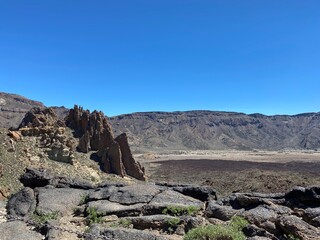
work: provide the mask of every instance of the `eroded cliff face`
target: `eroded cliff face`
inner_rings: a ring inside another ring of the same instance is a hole
[[[66,125],[75,131],[75,136],[79,138],[79,144],[77,147],[78,151],[86,153],[92,151],[96,151],[97,156],[99,157],[104,171],[106,172],[115,173],[121,176],[128,175],[140,180],[145,180],[144,169],[134,159],[131,152],[126,135],[122,134],[115,138],[113,134],[111,126],[102,112],[95,111],[91,113],[89,110],[83,110],[81,107],[75,106],[70,111],[68,116],[66,119]]]

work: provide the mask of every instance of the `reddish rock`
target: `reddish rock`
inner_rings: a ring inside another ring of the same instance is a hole
[[[107,151],[106,154],[105,159],[109,162],[103,163],[105,162],[102,162],[103,166],[105,165],[109,165],[110,167],[110,172],[117,174],[122,177],[126,176],[125,171],[123,164],[121,160],[121,150],[119,145],[117,142],[113,141],[109,146]]]
[[[37,107],[32,109],[27,113],[26,114],[21,123],[19,126],[19,128],[31,127],[35,127],[42,128],[50,126],[60,127],[64,127],[64,123],[58,119],[58,118],[55,112],[52,108],[46,108],[42,109]]]
[[[21,132],[17,131],[10,131],[9,129],[8,136],[10,137],[16,141],[21,140],[22,139],[22,135]]]
[[[90,151],[90,135],[88,131],[87,130],[83,136],[82,134],[82,136],[79,140],[79,144],[77,148],[80,152],[87,153]]]
[[[115,139],[115,140],[119,145],[121,150],[122,156],[122,161],[125,168],[126,174],[140,180],[146,180],[145,177],[144,168],[142,168],[140,164],[134,160],[134,159],[129,146],[127,136],[124,132]]]

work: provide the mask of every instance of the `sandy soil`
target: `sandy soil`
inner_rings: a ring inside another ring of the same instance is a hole
[[[169,160],[177,160],[196,159],[219,160],[245,161],[262,162],[278,162],[276,163],[285,162],[297,161],[308,162],[316,162],[320,161],[320,151],[296,151],[290,150],[292,151],[178,151],[170,153],[157,153],[153,152],[142,154],[136,154],[135,158],[142,163],[147,162],[151,162]]]

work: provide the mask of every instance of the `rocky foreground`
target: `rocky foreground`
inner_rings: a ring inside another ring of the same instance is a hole
[[[25,187],[10,198],[7,204],[8,221],[0,224],[1,240],[24,239],[36,240],[41,239],[116,239],[120,240],[133,239],[182,239],[187,232],[202,225],[225,225],[235,215],[241,216],[249,221],[248,225],[242,229],[247,239],[255,240],[274,239],[300,239],[309,240],[320,239],[320,187],[314,187],[306,188],[298,187],[286,193],[272,194],[246,193],[236,193],[224,199],[217,199],[215,189],[206,186],[163,184],[141,182],[133,184],[123,184],[108,182],[97,185],[81,180],[55,176],[46,170],[27,169],[25,173],[19,180]]]

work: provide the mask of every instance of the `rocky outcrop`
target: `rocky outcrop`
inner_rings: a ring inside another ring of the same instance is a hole
[[[217,224],[223,225],[235,215],[241,216],[248,220],[249,224],[242,230],[249,240],[263,239],[282,240],[295,238],[309,240],[319,239],[320,233],[319,226],[315,225],[316,219],[320,217],[319,202],[320,194],[319,187],[298,188],[284,194],[237,193],[222,199],[216,199],[215,190],[207,186],[139,183],[141,184],[126,185],[111,183],[94,186],[80,180],[58,177],[45,170],[28,169],[20,179],[26,187],[11,197],[7,205],[8,212],[11,217],[23,217],[26,222],[34,213],[46,216],[56,212],[57,220],[45,222],[47,230],[40,228],[42,233],[49,239],[57,234],[63,235],[61,228],[67,224],[66,219],[71,222],[77,222],[78,225],[91,224],[89,235],[82,235],[86,239],[96,239],[102,236],[107,236],[113,239],[163,239],[181,239],[184,234],[194,228],[202,225]],[[10,235],[12,230],[3,228],[3,234]],[[190,195],[200,197],[203,201],[189,196]],[[104,224],[94,224],[103,220]]]
[[[1,239],[4,240],[19,240],[23,239],[34,240],[41,240],[43,239],[43,235],[34,231],[28,227],[26,223],[19,221],[13,221],[11,222],[1,223],[0,225]]]
[[[90,151],[96,151],[97,155],[100,159],[100,162],[104,171],[108,173],[114,173],[123,176],[127,175],[140,180],[145,180],[145,175],[144,170],[139,163],[134,160],[128,142],[126,134],[122,134],[115,138],[114,137],[111,126],[102,112],[95,111],[91,113],[89,111],[75,105],[73,109],[71,109],[66,120],[66,125],[75,131],[75,136],[79,138],[79,143],[77,148],[80,152],[87,153]]]
[[[55,112],[55,110],[51,108],[33,108],[26,114],[21,123],[19,127],[18,131],[9,131],[9,135],[15,140],[19,140],[24,136],[39,137],[39,147],[46,148],[46,152],[50,160],[72,164],[73,164],[73,152],[74,150],[72,146],[67,146],[67,143],[71,141],[65,136],[66,128],[65,123],[59,119]]]
[[[63,127],[66,125],[61,121],[59,120],[55,112],[52,108],[42,108],[36,107],[38,108],[32,108],[25,116],[19,126],[19,128],[26,128],[24,127],[34,128],[59,127]]]
[[[89,150],[95,151],[100,150],[108,146],[113,142],[114,138],[111,127],[107,119],[102,112],[94,111],[91,114],[89,110],[82,110],[84,109],[75,105],[73,109],[71,109],[66,120],[66,125],[75,131],[76,135],[80,138],[79,142],[78,150],[85,153],[91,151]]]
[[[46,221],[46,229],[42,227],[40,232],[45,235],[50,239],[50,235],[58,234],[50,231],[50,229],[58,229],[66,225],[65,216],[73,216],[70,221],[77,221],[81,225],[88,225],[90,220],[92,216],[90,212],[93,211],[96,216],[104,220],[106,224],[100,225],[91,225],[89,233],[97,236],[88,235],[85,239],[96,239],[100,236],[108,236],[112,239],[126,239],[130,236],[134,239],[168,239],[167,230],[169,228],[176,229],[170,221],[178,223],[183,231],[192,225],[205,220],[197,221],[197,217],[187,216],[184,213],[178,216],[173,216],[163,213],[166,208],[187,209],[192,206],[195,210],[192,214],[196,214],[204,209],[205,203],[201,201],[174,191],[172,187],[145,183],[126,185],[111,183],[95,186],[89,184],[78,179],[63,178],[55,176],[47,170],[41,169],[33,169],[29,168],[21,178],[21,182],[24,184],[25,188],[12,196],[7,205],[8,212],[14,223],[14,217],[22,217],[27,221],[34,218],[35,215],[44,216],[50,216],[54,213],[57,218],[55,221]],[[4,230],[6,235],[12,233]]]
[[[144,177],[145,172],[144,168],[137,162],[134,159],[129,146],[127,136],[124,132],[122,134],[115,138],[115,140],[118,144],[120,148],[121,154],[121,160],[125,169],[125,170],[128,175],[140,180],[145,180],[145,175]]]
[[[22,135],[21,132],[17,131],[10,131],[9,129],[8,134],[8,136],[12,138],[13,140],[17,141],[22,139]]]

